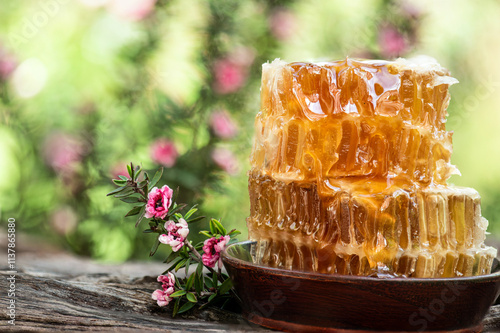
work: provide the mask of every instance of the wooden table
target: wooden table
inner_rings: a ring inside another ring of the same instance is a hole
[[[156,331],[193,331],[224,332],[267,331],[262,328],[250,324],[237,314],[210,308],[174,318],[171,317],[169,308],[159,308],[151,298],[151,292],[159,287],[155,277],[166,267],[159,263],[127,263],[120,265],[109,265],[99,264],[84,258],[79,258],[21,236],[17,240],[16,264],[18,269],[15,284],[16,293],[15,302],[16,309],[15,326],[8,324],[7,308],[9,300],[6,296],[9,288],[6,259],[0,265],[0,331],[34,331],[41,332],[74,331],[108,331],[131,332]],[[485,321],[485,332],[500,332],[500,304],[492,307]],[[0,234],[0,247],[6,249],[6,234]]]

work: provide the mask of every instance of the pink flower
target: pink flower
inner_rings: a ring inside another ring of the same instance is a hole
[[[248,71],[253,62],[255,57],[255,53],[253,49],[246,47],[237,47],[224,57],[215,61],[213,67],[214,80],[213,87],[214,91],[219,94],[224,94],[233,93],[239,90],[246,82],[248,75]]]
[[[179,154],[173,142],[167,139],[157,139],[151,146],[151,158],[155,163],[163,165],[167,167],[171,167],[174,165]]]
[[[170,220],[166,222],[164,226],[168,234],[163,234],[159,236],[159,241],[164,244],[170,245],[175,253],[184,245],[184,241],[189,233],[189,229],[187,223],[182,217],[177,224],[173,221]]]
[[[111,0],[108,5],[108,9],[114,14],[119,17],[129,21],[139,21],[143,19],[149,15],[154,9],[157,0]]]
[[[166,185],[164,185],[160,190],[156,186],[149,192],[148,197],[148,201],[146,205],[145,216],[147,218],[156,218],[163,219],[167,214],[170,207],[172,203],[173,190]]]
[[[0,79],[4,80],[8,78],[16,68],[18,64],[16,60],[13,55],[9,53],[5,50],[0,47]]]
[[[51,133],[45,140],[42,147],[42,154],[46,164],[53,168],[56,172],[68,172],[75,169],[76,166],[81,160],[86,151],[84,144],[76,137],[68,134],[60,133]]]
[[[166,285],[169,287],[174,287],[175,285],[175,276],[173,273],[169,272],[168,273],[167,275],[162,275],[158,276],[157,281],[162,283],[164,287]]]
[[[152,294],[152,299],[157,301],[158,306],[162,307],[168,305],[172,298],[168,297],[174,292],[173,288],[171,288],[166,291],[157,289]]]
[[[393,57],[398,56],[405,52],[407,48],[407,44],[406,40],[402,34],[393,26],[383,26],[380,31],[378,40],[382,55],[385,57]]]
[[[162,289],[155,290],[152,294],[152,299],[157,301],[158,306],[167,306],[172,299],[170,295],[174,293],[175,289],[175,276],[170,272],[166,275],[162,275],[158,276],[157,280],[162,283]]]
[[[229,139],[233,137],[237,134],[238,130],[237,126],[230,116],[228,112],[224,110],[220,110],[222,111],[217,111],[212,113],[210,120],[210,124],[213,131],[215,135],[221,138],[225,139]]]
[[[296,22],[295,15],[291,11],[287,9],[281,8],[273,12],[269,18],[269,25],[271,32],[276,39],[282,40],[286,40],[290,38],[294,33],[296,29]]]
[[[216,165],[218,166],[229,174],[233,175],[239,172],[239,165],[238,161],[234,155],[230,150],[223,148],[215,148],[212,152],[211,156]]]
[[[231,237],[226,235],[227,236],[222,236],[217,240],[215,237],[205,240],[203,248],[204,252],[202,256],[202,260],[204,265],[213,268],[218,261],[219,267],[222,267],[222,262],[220,258],[220,254],[225,248]]]
[[[247,74],[244,69],[240,65],[235,63],[230,60],[226,59],[222,59],[215,62],[214,67],[214,72],[215,80],[213,88],[216,93],[220,94],[224,94],[233,93],[237,91],[242,87],[246,80]]]

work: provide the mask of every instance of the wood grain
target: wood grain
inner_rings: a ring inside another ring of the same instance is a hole
[[[16,277],[16,326],[9,325],[6,309],[8,304],[7,293],[9,286],[5,265],[7,260],[0,264],[0,331],[17,332],[53,332],[82,331],[127,332],[160,331],[164,332],[195,331],[220,332],[267,331],[246,321],[240,315],[211,308],[175,318],[170,317],[171,309],[158,307],[151,297],[151,292],[159,287],[155,275],[162,271],[165,265],[158,263],[127,263],[120,265],[107,265],[96,263],[88,259],[72,256],[57,249],[38,244],[32,240],[19,237],[17,244],[21,248],[16,257],[16,262],[19,268]],[[493,306],[484,322],[486,332],[500,332],[500,306]],[[5,236],[0,234],[0,248],[5,249]]]

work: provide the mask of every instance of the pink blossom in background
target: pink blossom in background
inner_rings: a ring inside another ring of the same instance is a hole
[[[166,185],[159,189],[155,187],[149,192],[145,212],[145,218],[156,218],[163,219],[168,213],[169,208],[172,203],[173,190]]]
[[[51,214],[50,219],[50,224],[53,229],[57,233],[61,235],[66,235],[70,233],[76,229],[78,221],[77,216],[73,209],[68,206],[64,206],[66,207],[61,207],[56,210]]]
[[[382,26],[379,32],[379,36],[378,41],[381,51],[382,55],[385,57],[395,57],[400,55],[406,51],[408,45],[406,40],[404,36],[393,26]]]
[[[4,79],[6,79],[13,73],[16,68],[18,64],[16,58],[5,50],[0,47],[0,79],[6,80]]]
[[[166,275],[162,275],[158,276],[157,281],[162,283],[162,289],[155,290],[152,294],[152,299],[157,301],[157,303],[160,307],[168,305],[172,298],[169,296],[174,293],[175,289],[175,276],[170,272]]]
[[[109,0],[108,7],[109,11],[119,17],[126,20],[131,21],[139,21],[147,17],[154,9],[157,0]]]
[[[218,239],[213,237],[204,241],[202,260],[204,265],[213,268],[217,262],[219,267],[222,267],[222,260],[221,262],[220,254],[225,248],[231,237],[226,235],[227,236],[222,236]]]
[[[211,156],[215,164],[223,170],[232,175],[238,173],[239,169],[239,165],[238,161],[234,155],[230,150],[223,148],[215,148],[212,152]]]
[[[188,223],[182,218],[180,218],[178,224],[170,220],[165,223],[165,228],[168,234],[163,234],[159,236],[159,241],[164,244],[170,245],[175,253],[176,252],[181,249],[184,244],[184,241],[189,233]]]
[[[127,163],[120,162],[116,164],[111,168],[110,173],[112,179],[118,179],[120,174],[121,175],[127,177],[127,178],[130,177],[126,164]]]
[[[253,62],[255,57],[255,53],[252,48],[242,47],[236,48],[230,53],[224,57],[215,61],[213,67],[214,80],[213,87],[214,91],[219,94],[224,94],[233,93],[239,90],[245,83],[248,77],[249,68]]]
[[[283,41],[288,39],[295,33],[296,29],[296,20],[295,16],[293,12],[284,8],[275,10],[270,16],[268,25],[269,23],[270,30],[273,36],[278,39]]]
[[[86,151],[85,144],[75,136],[68,134],[56,132],[49,135],[45,140],[42,147],[42,152],[43,158],[46,164],[58,172],[67,172],[73,170],[81,160]]]
[[[247,74],[243,68],[239,65],[229,60],[225,59],[221,59],[216,61],[214,65],[214,72],[215,80],[213,88],[216,93],[221,94],[225,94],[232,93],[238,91],[242,87],[245,82],[247,78]]]
[[[210,118],[210,125],[214,134],[219,137],[223,139],[229,139],[234,137],[238,133],[238,128],[236,124],[233,120],[228,112],[224,110],[220,110],[222,111],[217,111],[213,112]]]
[[[157,140],[152,144],[150,149],[151,155],[152,160],[156,163],[168,167],[174,166],[178,156],[178,152],[173,142],[167,139],[162,138]]]

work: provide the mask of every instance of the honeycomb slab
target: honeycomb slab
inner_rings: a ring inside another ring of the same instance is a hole
[[[489,273],[496,250],[483,244],[488,223],[481,215],[479,194],[473,189],[446,185],[447,178],[458,171],[450,162],[452,150],[452,133],[445,130],[450,85],[458,82],[431,58],[422,57],[413,60],[381,61],[350,60],[320,63],[286,63],[279,60],[263,65],[261,96],[261,109],[255,120],[255,138],[251,159],[252,169],[249,174],[251,213],[247,221],[250,239],[258,241],[256,258],[259,262],[276,267],[333,274],[420,277],[425,278],[481,275]]]

